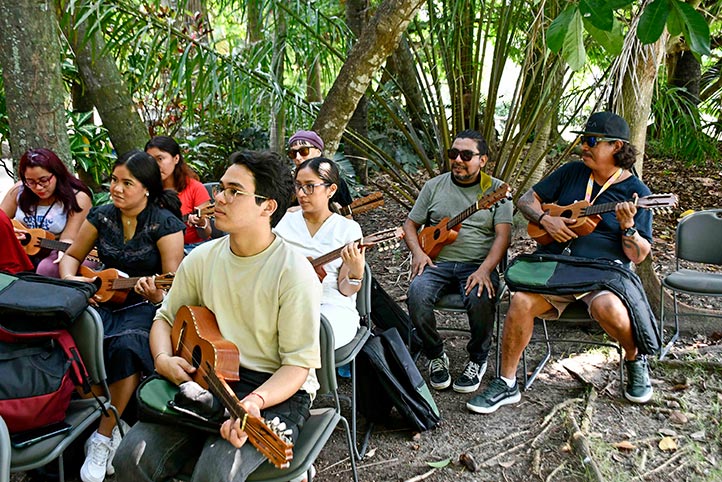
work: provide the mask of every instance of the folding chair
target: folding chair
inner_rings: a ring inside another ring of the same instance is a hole
[[[0,417],[0,482],[9,482],[10,478],[10,466],[11,462],[10,457],[10,448],[11,444],[8,429],[2,417]]]
[[[352,444],[348,422],[341,414],[340,403],[337,390],[336,365],[334,351],[334,340],[332,328],[326,319],[321,317],[321,368],[316,372],[320,387],[318,394],[328,393],[334,395],[335,407],[329,408],[311,409],[311,416],[302,427],[298,439],[294,445],[291,466],[287,469],[278,469],[268,462],[261,466],[247,478],[252,482],[286,482],[305,473],[310,482],[312,478],[311,467],[325,445],[332,435],[335,428],[340,421],[344,424],[349,453],[353,453],[354,448]],[[352,473],[354,482],[358,480],[355,458],[351,456]]]
[[[569,343],[588,344],[598,346],[606,346],[615,349],[619,356],[619,366],[620,390],[624,392],[624,361],[622,348],[620,344],[615,341],[600,341],[550,337],[546,319],[539,318],[536,320],[541,325],[543,336],[533,336],[529,343],[542,343],[546,345],[546,351],[542,359],[537,365],[532,374],[528,376],[526,350],[524,350],[522,357],[523,374],[524,382],[524,390],[529,389],[539,374],[543,369],[552,356],[552,343]],[[558,320],[552,320],[553,323],[565,323],[569,324],[592,323],[598,323],[590,317],[588,313],[586,304],[580,300],[569,305]],[[501,351],[497,343],[497,354]]]
[[[665,320],[664,305],[664,289],[672,290],[674,306],[674,333],[668,343],[662,348],[659,359],[663,359],[679,336],[679,314],[677,292],[698,296],[710,296],[717,297],[722,296],[722,274],[705,271],[701,269],[690,269],[682,268],[681,261],[685,261],[717,266],[722,265],[722,249],[719,244],[722,237],[722,209],[716,209],[697,212],[687,216],[680,221],[676,229],[676,270],[662,280],[661,286],[659,327],[663,337]],[[702,316],[722,319],[722,315],[711,314],[684,313],[689,316]]]
[[[356,387],[357,382],[356,371],[356,357],[361,350],[371,334],[371,285],[372,275],[369,265],[366,263],[361,288],[357,294],[356,303],[357,310],[360,316],[360,326],[354,338],[347,344],[335,350],[336,368],[349,364],[351,375],[351,426],[349,435],[353,443],[353,452],[349,455],[359,460],[363,458],[367,449],[373,425],[368,426],[360,447],[357,440],[357,420]]]
[[[10,472],[22,472],[43,466],[58,458],[60,482],[64,481],[64,472],[63,453],[70,444],[85,433],[86,429],[97,422],[101,415],[112,411],[117,421],[119,417],[116,409],[112,406],[107,382],[103,356],[103,324],[98,314],[92,307],[88,307],[73,324],[69,329],[83,360],[90,377],[91,383],[100,386],[102,393],[97,399],[91,398],[72,400],[66,414],[65,422],[73,427],[70,431],[41,441],[23,448],[12,447],[10,451]],[[0,454],[5,448],[4,441]]]

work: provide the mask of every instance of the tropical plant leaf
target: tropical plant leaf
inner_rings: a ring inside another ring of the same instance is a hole
[[[547,31],[547,47],[554,52],[559,52],[563,47],[569,26],[573,19],[575,13],[578,13],[578,7],[574,5],[570,5],[551,23]]]
[[[572,13],[572,17],[569,23],[563,46],[563,57],[569,65],[572,70],[577,71],[582,69],[586,61],[586,52],[583,40],[584,28],[582,18],[579,9],[575,8]]]
[[[690,47],[691,51],[698,55],[710,55],[710,34],[709,27],[703,16],[690,5],[678,0],[673,0],[673,9],[678,11],[680,16],[683,20],[683,28],[686,40]]]
[[[675,8],[671,8],[668,17],[666,21],[667,30],[671,36],[677,36],[683,34],[684,24],[684,20],[679,9]]]
[[[589,19],[584,18],[584,24],[585,28],[592,38],[604,48],[606,52],[613,56],[617,56],[622,52],[624,39],[623,25],[615,19],[613,21],[613,28],[609,31],[599,30]]]
[[[581,0],[579,4],[579,9],[585,21],[588,21],[594,25],[598,30],[607,31],[607,32],[612,30],[614,18],[613,11],[605,0]]]
[[[669,14],[670,8],[668,0],[655,0],[645,8],[640,18],[636,33],[639,40],[644,44],[650,44],[659,39],[663,31]]]

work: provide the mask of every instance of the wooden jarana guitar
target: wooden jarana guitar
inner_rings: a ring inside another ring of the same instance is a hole
[[[135,285],[141,277],[128,277],[118,270],[111,268],[100,271],[95,271],[85,266],[81,265],[79,269],[79,275],[90,278],[97,277],[94,283],[98,288],[95,297],[96,301],[103,303],[107,302],[118,303],[124,302],[129,292]],[[156,287],[162,289],[169,288],[175,275],[174,272],[155,276],[154,281]]]
[[[55,239],[55,235],[45,230],[38,228],[28,228],[20,221],[13,219],[12,223],[15,228],[28,232],[24,240],[19,240],[28,256],[34,256],[43,249],[52,249],[65,252],[72,244],[60,241]],[[99,259],[92,252],[85,258],[98,263]]]
[[[573,224],[567,226],[579,236],[585,236],[593,232],[602,218],[600,214],[614,211],[620,202],[611,202],[593,205],[584,200],[565,206],[561,206],[552,203],[542,204],[542,209],[550,216],[555,216],[578,220]],[[627,201],[634,203],[639,208],[658,210],[670,209],[677,205],[677,196],[666,192],[665,194],[655,194]],[[540,244],[545,245],[552,243],[555,239],[541,226],[533,222],[529,222],[527,230],[530,237]]]
[[[191,212],[187,214],[182,216],[183,222],[188,222],[188,217],[192,214],[201,217],[205,216],[211,218],[213,218],[215,206],[215,203],[212,203],[202,208],[198,207],[194,208]]]
[[[404,237],[403,229],[399,227],[380,231],[369,236],[365,236],[355,241],[359,243],[359,248],[364,247],[369,248],[375,246],[381,251],[391,249],[399,245],[399,240]],[[341,256],[341,252],[345,245],[314,259],[309,258],[314,269],[322,282],[325,277],[326,273],[323,267],[325,265]]]
[[[182,306],[176,315],[171,334],[171,340],[175,356],[180,356],[198,369],[191,376],[196,382],[213,393],[229,411],[234,418],[240,419],[242,428],[248,436],[248,440],[272,463],[279,468],[288,468],[293,457],[293,444],[289,438],[290,433],[278,419],[269,421],[251,415],[244,410],[235,394],[226,381],[238,381],[239,353],[236,346],[221,336],[214,314],[205,307],[195,306]]]
[[[452,218],[446,217],[440,220],[437,225],[423,228],[418,234],[419,243],[421,248],[430,258],[434,259],[445,245],[451,244],[455,241],[462,226],[461,223],[470,216],[480,210],[490,208],[498,202],[506,202],[510,195],[510,188],[505,182],[492,193],[482,197],[462,212]]]
[[[344,216],[360,214],[384,205],[383,193],[379,192],[375,192],[361,198],[355,200],[350,204],[342,208],[340,214]]]

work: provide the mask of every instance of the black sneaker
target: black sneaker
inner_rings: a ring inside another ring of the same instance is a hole
[[[649,376],[647,359],[645,355],[638,355],[635,360],[625,360],[627,378],[627,382],[625,392],[625,398],[635,403],[645,403],[651,399],[653,392]]]
[[[448,388],[451,383],[451,379],[449,371],[449,360],[446,354],[444,352],[441,357],[430,360],[429,365],[429,376],[431,387],[437,390],[442,390]]]
[[[479,388],[480,382],[487,368],[487,363],[485,362],[481,365],[470,360],[466,365],[464,371],[455,381],[453,385],[453,390],[460,393],[470,393],[475,391]]]
[[[511,389],[502,378],[494,378],[485,391],[470,400],[466,405],[467,409],[473,412],[485,414],[494,413],[500,406],[519,402],[521,398],[517,381]]]

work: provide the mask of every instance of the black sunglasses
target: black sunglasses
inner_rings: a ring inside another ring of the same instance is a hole
[[[469,150],[461,150],[454,148],[452,148],[447,151],[448,159],[453,160],[460,156],[463,162],[468,162],[475,156],[480,155],[480,153]]]
[[[302,147],[294,148],[290,148],[287,152],[288,157],[291,159],[295,160],[298,153],[300,153],[302,157],[304,157],[308,155],[310,151],[311,147],[307,146],[300,146]]]
[[[618,140],[622,140],[620,139],[603,137],[601,136],[586,136],[582,135],[580,138],[580,143],[586,143],[589,148],[593,148],[600,142],[606,141],[609,142]]]

